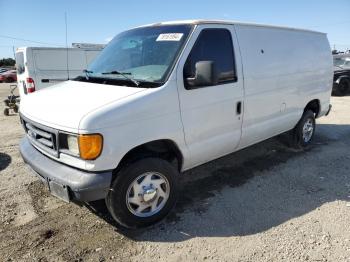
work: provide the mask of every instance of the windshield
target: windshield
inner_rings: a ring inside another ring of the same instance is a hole
[[[116,36],[93,62],[88,68],[86,77],[93,80],[95,78],[111,79],[129,82],[130,85],[131,80],[135,80],[141,84],[144,82],[161,84],[165,82],[179,53],[185,42],[191,30],[192,26],[188,25],[164,25],[160,26],[154,26],[137,28],[122,33]]]

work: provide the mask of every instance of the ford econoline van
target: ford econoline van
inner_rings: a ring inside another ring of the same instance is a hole
[[[303,148],[309,144],[315,132],[315,119],[329,114],[333,72],[332,57],[326,34],[307,30],[236,22],[196,20],[159,23],[138,27],[118,34],[106,47],[85,72],[72,80],[63,82],[27,96],[22,102],[20,109],[21,122],[26,134],[19,147],[24,160],[47,186],[52,194],[66,201],[90,201],[105,199],[108,209],[115,220],[124,227],[133,228],[152,224],[166,216],[175,204],[182,172],[225,155],[285,132],[290,132],[290,144],[294,147]]]

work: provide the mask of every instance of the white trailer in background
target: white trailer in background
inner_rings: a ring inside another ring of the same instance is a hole
[[[63,48],[41,47],[22,47],[16,49],[16,54],[17,79],[20,96],[22,97],[27,94],[58,83],[64,81],[74,78],[83,73],[83,71],[102,50],[103,46],[96,45],[89,48]]]

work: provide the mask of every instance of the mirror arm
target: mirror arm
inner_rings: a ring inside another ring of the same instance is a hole
[[[191,87],[195,86],[195,84],[196,78],[194,77],[190,77],[186,78],[187,85]]]

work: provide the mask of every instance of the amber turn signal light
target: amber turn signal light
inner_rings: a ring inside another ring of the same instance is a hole
[[[80,135],[78,136],[78,140],[80,155],[81,158],[87,160],[93,160],[97,158],[101,154],[103,146],[103,139],[102,135],[98,134],[89,134],[85,135]]]

